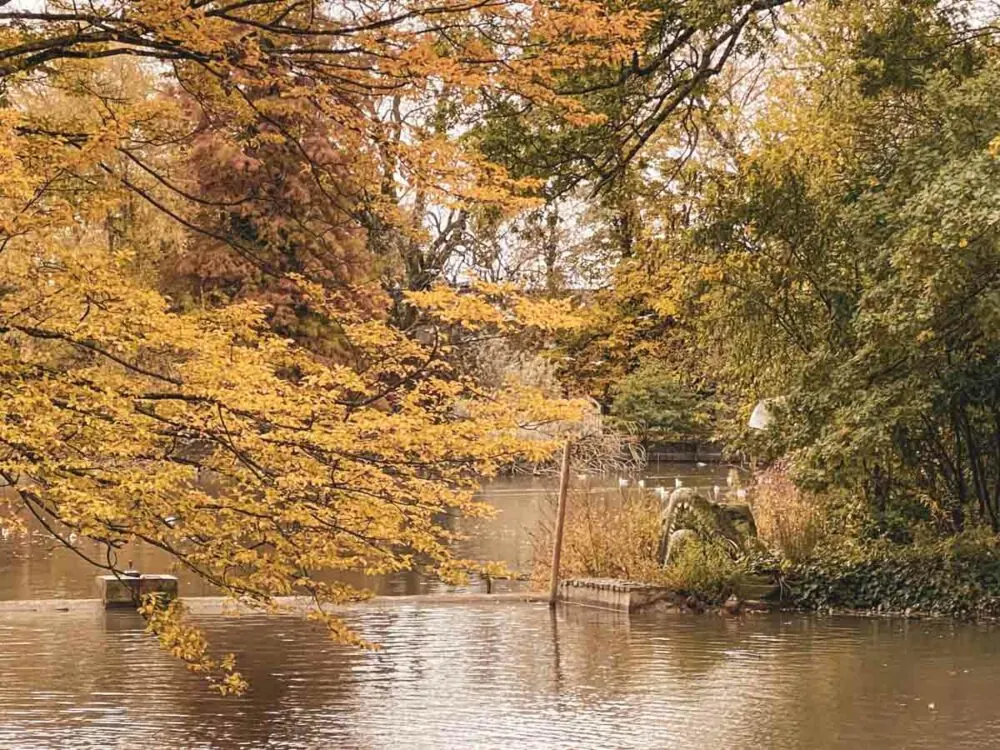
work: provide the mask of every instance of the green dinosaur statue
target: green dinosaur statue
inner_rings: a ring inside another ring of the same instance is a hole
[[[694,515],[702,527],[721,537],[732,549],[735,555],[746,551],[748,538],[756,536],[756,528],[749,506],[743,504],[739,505],[720,504],[712,502],[693,488],[682,487],[673,491],[661,516],[661,531],[657,554],[657,559],[660,565],[666,565],[678,542],[693,535],[691,529],[677,529],[678,520],[682,511],[686,511]],[[736,524],[745,526],[746,531],[741,531]]]

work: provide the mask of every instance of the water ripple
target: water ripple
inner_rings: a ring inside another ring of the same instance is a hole
[[[1000,673],[997,630],[939,624],[780,616],[733,621],[714,617],[662,616],[630,619],[591,610],[563,610],[553,619],[545,606],[497,604],[359,609],[351,623],[383,648],[374,653],[334,646],[305,624],[289,619],[205,617],[203,621],[215,646],[236,651],[253,689],[244,699],[223,699],[207,691],[200,681],[156,648],[132,613],[69,614],[10,613],[0,619],[0,748],[121,748],[156,747],[191,748],[716,748],[720,747],[813,748],[867,746],[988,748],[1000,730],[991,695]]]

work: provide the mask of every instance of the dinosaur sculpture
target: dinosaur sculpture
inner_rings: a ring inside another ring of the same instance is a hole
[[[697,535],[693,530],[677,528],[678,520],[683,510],[696,516],[701,526],[719,535],[733,550],[734,554],[740,554],[746,551],[747,539],[756,536],[756,528],[749,506],[742,504],[721,504],[710,501],[695,489],[686,487],[680,487],[672,492],[661,516],[661,531],[657,554],[657,559],[660,565],[666,565],[679,542]],[[737,524],[746,525],[746,532],[737,529]]]

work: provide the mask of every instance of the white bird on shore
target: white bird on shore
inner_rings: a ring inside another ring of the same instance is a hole
[[[674,482],[674,484],[675,488],[679,488],[683,486],[683,483],[679,477],[675,477]]]
[[[638,480],[637,485],[640,488],[645,488],[645,480]]]
[[[713,488],[713,497],[716,502],[718,501],[720,495],[721,489],[719,485],[714,485]]]
[[[619,488],[624,488],[628,486],[629,482],[630,481],[626,478],[619,478],[618,480],[618,484]]]
[[[707,463],[699,461],[695,463],[697,467],[702,468],[707,466]]]

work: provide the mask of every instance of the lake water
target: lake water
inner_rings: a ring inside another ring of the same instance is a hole
[[[465,535],[457,551],[461,557],[483,561],[503,561],[514,571],[529,572],[532,558],[532,535],[542,518],[551,515],[555,480],[550,477],[519,476],[497,480],[483,489],[482,496],[497,509],[496,517],[488,519],[459,519],[456,530]],[[103,572],[88,564],[72,551],[57,543],[40,528],[34,528],[28,536],[0,539],[0,600],[63,598],[86,598],[96,596],[95,575]],[[188,596],[211,595],[217,593],[186,570],[174,569],[168,555],[158,548],[140,543],[119,554],[121,565],[131,559],[142,572],[173,573],[179,576],[182,594]],[[727,467],[686,464],[651,464],[642,480],[650,487],[661,485],[672,487],[677,479],[686,485],[710,488],[716,484],[725,486]],[[344,577],[348,582],[371,589],[381,595],[397,595],[435,593],[447,590],[439,583],[411,572],[386,577],[366,578],[359,575]],[[618,477],[591,477],[582,482],[595,491],[617,491]],[[103,559],[104,548],[80,541],[79,548],[97,559]],[[474,580],[460,590],[484,590],[484,584]],[[517,584],[498,581],[495,590],[509,589]],[[581,480],[574,476],[573,483],[580,486]]]
[[[715,616],[650,615],[627,618],[590,609],[561,609],[553,616],[545,605],[499,604],[364,607],[349,615],[352,625],[384,646],[378,654],[334,646],[295,618],[202,618],[212,639],[218,646],[235,650],[253,690],[240,699],[217,697],[142,634],[141,623],[132,613],[7,613],[0,618],[0,748],[586,748],[995,748],[1000,727],[995,688],[1000,680],[1000,632],[994,629],[934,623],[769,615],[734,621]]]
[[[995,686],[1000,683],[1000,628],[941,622],[771,615],[731,619],[710,615],[650,614],[630,617],[594,610],[499,602],[416,604],[392,599],[357,607],[346,615],[351,625],[383,648],[371,653],[334,645],[308,625],[292,617],[198,617],[216,648],[234,651],[252,689],[244,698],[219,698],[142,633],[142,621],[131,612],[0,612],[0,748],[505,748],[940,748],[992,748],[1000,746],[1000,715],[996,710]],[[92,595],[92,570],[36,538],[0,542],[0,598]],[[526,566],[531,547],[529,529],[546,509],[547,482],[522,479],[496,485],[486,490],[501,509],[499,518],[469,530],[468,551]],[[384,590],[412,593],[430,585],[414,578],[378,582]],[[715,475],[706,471],[684,482],[713,484]]]

